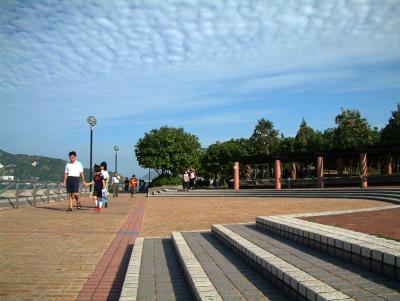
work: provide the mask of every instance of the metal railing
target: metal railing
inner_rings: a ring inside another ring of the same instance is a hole
[[[38,202],[48,203],[51,201],[61,201],[62,199],[66,199],[67,195],[66,190],[62,182],[49,181],[23,180],[0,180],[0,207],[10,206],[14,208],[18,208],[23,204],[28,204],[34,206],[36,206]],[[90,195],[89,187],[80,186],[80,195]]]

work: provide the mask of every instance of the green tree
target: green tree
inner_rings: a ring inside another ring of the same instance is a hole
[[[334,145],[337,148],[359,148],[363,146],[370,145],[374,144],[374,136],[370,126],[366,119],[362,117],[359,111],[357,110],[344,109],[342,108],[340,113],[336,116],[335,121],[337,125],[335,130]]]
[[[173,175],[178,175],[191,166],[196,168],[199,164],[201,147],[197,136],[189,133],[185,132],[183,128],[172,128],[165,126],[158,129],[153,129],[137,142],[135,149],[135,152],[139,165],[145,168],[152,168],[158,170],[163,174],[171,173]]]
[[[217,177],[221,177],[225,179],[229,179],[232,175],[232,170],[233,162],[240,159],[242,157],[250,155],[251,149],[250,144],[248,139],[242,138],[240,139],[232,139],[228,141],[222,142],[217,142],[210,145],[207,149],[203,150],[201,161],[202,168],[205,172],[207,176]]]
[[[295,144],[296,146],[296,143],[295,138],[291,137],[286,137],[282,135],[280,140],[279,149],[279,153],[290,153],[295,151],[296,149]]]
[[[274,129],[274,126],[272,122],[263,118],[260,118],[250,138],[251,143],[253,148],[253,152],[259,154],[264,154],[269,155],[277,150],[279,146],[279,131]]]
[[[381,136],[381,142],[384,144],[396,144],[400,143],[400,102],[397,106],[397,110],[393,111],[392,110],[392,115],[387,125],[382,129]]]
[[[317,143],[316,138],[316,133],[312,128],[308,126],[304,118],[303,118],[298,131],[295,137],[295,147],[296,151],[303,152],[305,152],[316,151]]]

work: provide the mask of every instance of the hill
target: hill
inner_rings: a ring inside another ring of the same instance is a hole
[[[65,160],[46,157],[33,155],[19,154],[10,154],[0,149],[0,176],[13,176],[19,180],[30,180],[35,179],[45,181],[62,181],[66,162]],[[85,169],[85,176],[89,174],[88,169]]]

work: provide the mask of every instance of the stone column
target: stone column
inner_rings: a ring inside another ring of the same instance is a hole
[[[281,189],[281,180],[280,182],[281,176],[281,161],[279,160],[275,160],[275,189]]]
[[[323,157],[319,156],[320,157],[317,157],[316,165],[317,179],[317,188],[322,188],[324,187],[323,178],[324,174]]]
[[[368,175],[367,158],[367,154],[365,153],[360,153],[359,157],[360,165],[360,180],[361,178],[360,187],[363,188],[367,188],[368,186],[367,173]]]
[[[386,172],[388,175],[392,175],[392,170],[393,160],[391,154],[389,154],[386,159]]]
[[[237,193],[239,190],[239,162],[235,162],[234,165],[234,189]]]
[[[291,179],[296,179],[297,177],[297,173],[296,164],[297,163],[293,162],[291,164]]]
[[[339,158],[337,161],[337,167],[338,173],[338,177],[343,177],[344,173],[344,166],[343,159]]]

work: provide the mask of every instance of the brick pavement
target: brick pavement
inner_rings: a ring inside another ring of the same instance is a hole
[[[315,222],[344,228],[393,239],[400,241],[400,208],[392,209],[369,212],[362,212],[346,214],[323,216],[319,216],[304,218],[308,220]]]
[[[110,246],[115,237],[119,237],[123,234],[129,234],[129,230],[120,230],[128,215],[139,202],[140,196],[132,198],[121,195],[118,199],[110,199],[110,207],[99,213],[92,210],[93,202],[86,198],[81,198],[83,209],[65,213],[66,202],[53,202],[49,204],[40,204],[38,208],[32,207],[0,211],[0,300],[75,300],[83,286],[92,273],[101,258]]]
[[[135,238],[138,237],[145,208],[146,202],[146,197],[141,196],[136,207],[131,211],[125,223],[118,232],[110,246],[104,254],[90,277],[84,286],[76,300],[82,301],[87,300],[118,300],[119,298],[126,272]]]

